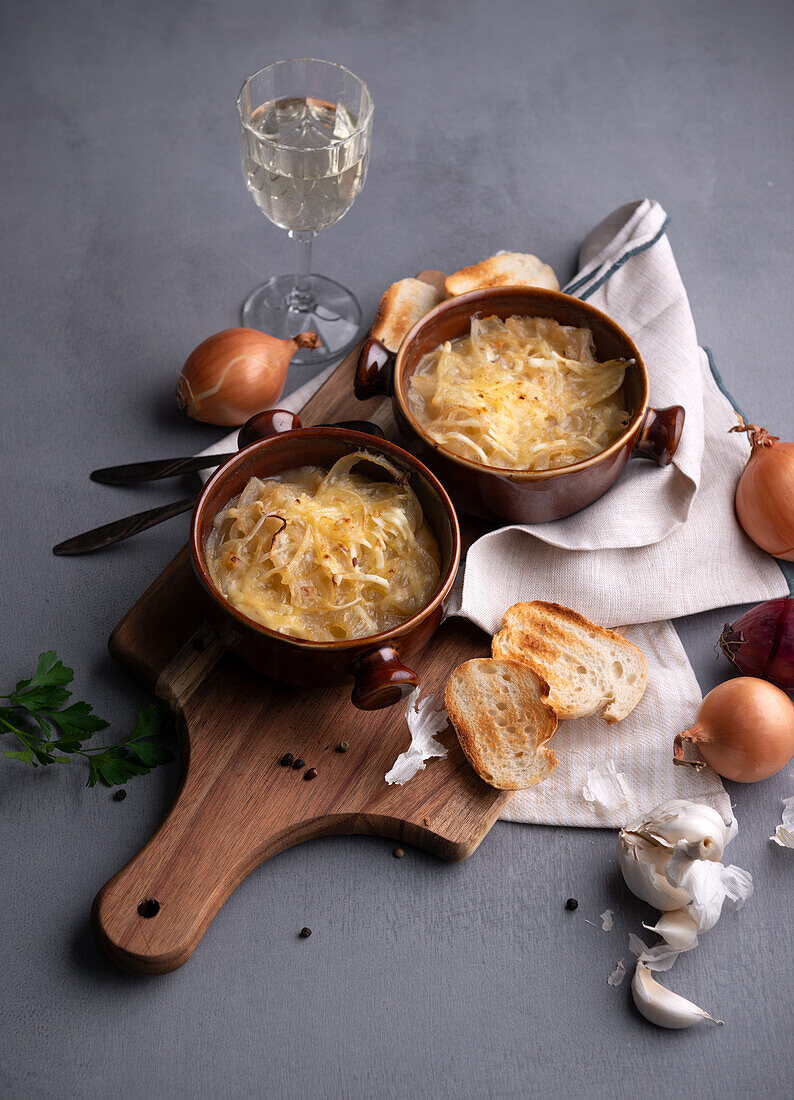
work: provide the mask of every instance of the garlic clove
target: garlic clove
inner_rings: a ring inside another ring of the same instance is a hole
[[[693,1003],[663,986],[654,979],[648,969],[642,962],[638,960],[632,981],[632,993],[635,1005],[642,1016],[657,1026],[672,1029],[684,1029],[707,1021],[721,1025],[725,1022],[716,1019]]]
[[[682,909],[664,912],[658,922],[653,926],[643,923],[645,929],[654,932],[663,939],[668,946],[678,952],[683,952],[691,950],[698,946],[698,924],[688,910]]]

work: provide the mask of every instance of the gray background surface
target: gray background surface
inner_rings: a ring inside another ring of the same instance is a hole
[[[658,198],[673,217],[670,233],[702,342],[711,346],[730,390],[753,418],[791,439],[794,408],[791,385],[792,8],[787,2],[444,2],[440,0],[157,2],[11,0],[3,9],[0,132],[5,163],[2,220],[2,680],[10,685],[53,645],[78,674],[77,690],[122,729],[148,697],[105,653],[109,630],[186,539],[185,517],[99,556],[70,560],[51,557],[51,544],[101,520],[175,498],[173,484],[118,492],[86,480],[95,465],[197,451],[218,433],[183,419],[170,399],[175,376],[188,351],[208,333],[237,323],[239,304],[255,283],[292,265],[287,236],[268,224],[245,193],[238,158],[234,99],[244,76],[271,60],[308,54],[340,61],[368,80],[377,107],[369,181],[350,214],[317,241],[315,268],[356,290],[369,317],[388,282],[429,265],[451,270],[505,247],[536,252],[567,278],[583,234],[615,206],[643,195]],[[124,977],[97,954],[86,923],[93,894],[154,831],[174,791],[177,764],[130,783],[125,803],[84,787],[80,766],[33,771],[0,759],[2,921],[0,1090],[12,1098],[187,1097],[724,1097],[792,1095],[792,856],[767,843],[784,795],[792,794],[791,770],[752,788],[731,787],[742,829],[729,857],[756,877],[756,895],[740,914],[726,916],[692,956],[679,959],[671,985],[728,1020],[725,1028],[675,1034],[656,1031],[634,1013],[627,982],[616,991],[605,980],[648,911],[617,880],[613,833],[498,824],[471,861],[450,867],[416,851],[395,862],[388,840],[335,837],[286,852],[250,876],[221,912],[186,968],[159,980]],[[711,647],[729,612],[718,610],[678,624],[704,691],[727,674]],[[611,935],[585,924],[609,905],[617,914]],[[576,915],[561,908],[571,893],[581,900]],[[295,938],[304,923],[315,931],[308,942]]]

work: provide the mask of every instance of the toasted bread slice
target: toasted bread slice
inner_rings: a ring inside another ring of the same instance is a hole
[[[459,271],[447,277],[444,288],[448,297],[453,297],[473,290],[502,285],[525,286],[535,286],[559,291],[559,283],[552,268],[533,255],[510,252],[506,252]]]
[[[569,719],[597,714],[610,724],[626,717],[642,698],[647,682],[647,664],[641,650],[616,632],[597,625],[570,609],[556,604],[537,601],[514,604],[505,614],[500,632],[493,638],[492,651],[494,658],[513,660],[526,664],[550,684],[549,704],[561,719]]]
[[[557,729],[557,717],[546,701],[549,686],[527,666],[513,661],[482,658],[467,661],[454,670],[445,690],[445,705],[463,750],[471,765],[484,781],[499,789],[524,789],[541,782],[555,769],[557,762],[556,754],[544,746]]]
[[[437,288],[422,280],[411,278],[406,278],[391,285],[382,297],[371,332],[378,339],[390,350],[396,352],[405,336],[418,320],[443,300],[443,296]]]

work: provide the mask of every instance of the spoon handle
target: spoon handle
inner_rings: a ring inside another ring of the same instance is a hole
[[[91,472],[90,477],[94,482],[111,485],[116,485],[169,478],[191,473],[219,465],[231,458],[233,453],[219,454],[138,462],[98,469]]]
[[[232,453],[138,462],[98,469],[91,472],[90,477],[94,482],[112,485],[120,485],[175,477],[220,465],[232,457]],[[301,426],[299,418],[295,414],[274,410],[281,418],[289,417],[290,421],[283,421],[281,426],[275,427],[268,421],[267,428],[254,422],[267,414],[252,419],[241,429],[239,445],[244,446],[270,434],[280,434],[293,428]],[[379,426],[369,421],[350,420],[328,425],[317,425],[346,428],[383,438],[385,433]],[[271,422],[273,411],[269,410]]]
[[[190,497],[170,504],[151,509],[114,521],[61,542],[53,548],[53,554],[60,556],[70,556],[88,553],[108,546],[132,536],[180,514],[192,510],[197,497]]]

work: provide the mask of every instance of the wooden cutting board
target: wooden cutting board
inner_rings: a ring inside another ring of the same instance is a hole
[[[421,847],[447,860],[464,860],[477,848],[512,795],[486,786],[469,766],[450,727],[438,736],[449,750],[446,759],[434,759],[404,787],[386,785],[384,775],[410,743],[402,705],[375,712],[358,711],[350,704],[350,685],[309,691],[260,677],[232,656],[203,617],[203,599],[185,549],[171,562],[112,632],[110,652],[174,709],[180,736],[182,771],[176,797],[162,825],[141,851],[99,891],[92,908],[92,925],[101,948],[121,969],[144,974],[162,974],[180,967],[193,953],[217,912],[239,883],[268,857],[302,841],[327,834],[376,834]],[[387,399],[358,402],[352,392],[358,348],[351,352],[299,415],[305,425],[364,417],[379,423],[389,437],[398,438]],[[423,691],[441,692],[452,669],[465,659],[489,654],[490,638],[469,622],[453,618],[440,627],[418,664]],[[318,771],[313,781],[278,761],[288,751]],[[462,522],[465,544],[484,531],[483,525]],[[349,742],[349,752],[336,751],[341,740]],[[427,272],[420,276],[431,282],[439,273]]]

